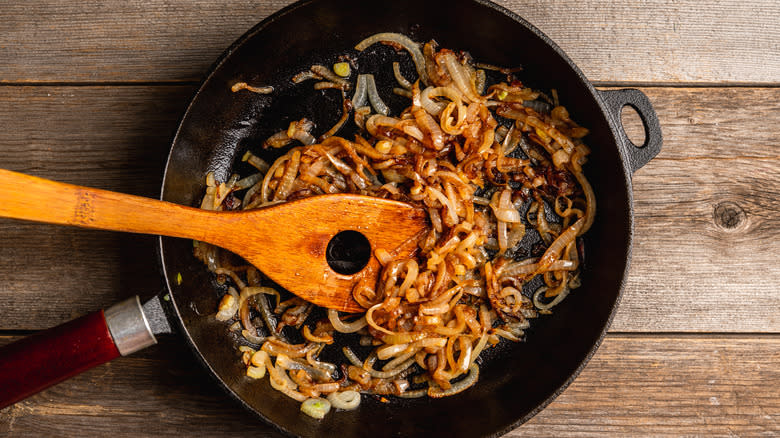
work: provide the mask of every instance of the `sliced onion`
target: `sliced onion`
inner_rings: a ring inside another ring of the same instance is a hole
[[[291,81],[296,84],[300,83],[307,80],[314,79],[322,79],[322,77],[316,74],[310,70],[306,70],[299,73],[295,75],[291,78]]]
[[[345,323],[340,319],[336,310],[332,309],[328,309],[328,318],[331,324],[336,331],[343,333],[353,333],[358,331],[365,327],[367,324],[365,316],[363,316],[356,320],[350,323]]]
[[[269,383],[271,384],[272,388],[281,392],[285,395],[297,401],[302,402],[307,399],[307,396],[293,389],[295,386],[287,375],[282,371],[277,371],[277,376],[282,376],[280,380],[274,377],[271,370],[276,369],[272,367],[267,369],[270,375]]]
[[[492,202],[490,205],[497,219],[502,222],[511,223],[518,223],[522,222],[522,218],[518,210],[514,206],[511,201],[511,195],[512,191],[509,189],[505,189],[500,194],[498,198],[498,202]]]
[[[402,96],[408,98],[412,98],[412,94],[409,90],[402,88],[398,87],[394,87],[393,89],[393,93],[397,95]]]
[[[305,119],[300,120],[302,121],[292,122],[288,128],[287,133],[288,137],[294,139],[298,140],[302,143],[306,145],[310,145],[316,143],[316,139],[310,132],[313,127],[313,123]]]
[[[311,343],[309,344],[290,344],[275,338],[269,338],[261,347],[262,351],[266,351],[271,355],[285,355],[289,357],[304,357],[312,349],[316,348],[316,344]]]
[[[354,108],[360,108],[366,105],[367,99],[367,80],[365,75],[362,74],[357,76],[357,83],[355,91],[351,100]]]
[[[516,246],[520,242],[524,236],[526,231],[524,223],[515,223],[510,226],[507,235],[507,248],[512,248]]]
[[[381,98],[379,95],[374,77],[372,74],[365,74],[366,87],[366,91],[369,101],[376,112],[383,115],[387,115],[389,112],[389,108]]]
[[[237,92],[244,89],[255,93],[262,94],[269,94],[273,92],[274,88],[270,86],[264,86],[258,87],[249,85],[245,82],[236,82],[231,88],[231,92]]]
[[[478,94],[483,94],[485,89],[486,81],[486,74],[484,70],[481,69],[476,71],[475,76],[475,88]]]
[[[265,367],[268,362],[269,362],[270,358],[267,352],[260,350],[262,351],[254,351],[251,357],[251,362],[253,366],[260,367]]]
[[[549,270],[550,265],[558,259],[563,249],[571,243],[576,237],[585,222],[586,218],[584,217],[578,220],[558,236],[547,249],[544,254],[540,259],[537,272],[541,272]]]
[[[410,391],[403,392],[397,395],[398,397],[405,398],[419,398],[424,396],[427,395],[427,389],[423,388],[424,389],[421,389]]]
[[[312,377],[321,381],[325,381],[330,379],[330,373],[312,366],[307,363],[305,364],[290,358],[289,356],[283,354],[279,354],[276,359],[276,366],[288,370],[304,370]]]
[[[337,368],[335,364],[327,362],[318,361],[312,356],[319,350],[311,350],[306,355],[306,359],[309,364],[313,367],[322,371],[332,378],[332,377],[336,375]]]
[[[344,89],[348,89],[350,87],[350,83],[345,79],[339,76],[329,68],[325,66],[321,65],[314,65],[311,67],[311,71],[320,76],[338,85]]]
[[[249,188],[254,186],[263,179],[263,173],[256,173],[244,178],[237,181],[235,185],[235,190],[241,190]],[[258,158],[256,159],[262,161],[262,160]],[[250,163],[254,165],[256,163]]]
[[[410,136],[419,141],[421,141],[424,139],[424,135],[421,129],[418,127],[414,125],[405,125],[402,129],[404,133],[408,134]]]
[[[257,303],[256,309],[259,311],[269,333],[273,335],[277,333],[277,321],[273,315],[267,300],[268,299],[260,298],[255,300],[256,305]],[[278,294],[276,295],[277,301],[277,305],[280,298]]]
[[[382,337],[382,341],[386,344],[404,344],[421,340],[426,338],[431,335],[421,332],[409,332],[407,333],[398,333],[387,335]]]
[[[500,254],[503,254],[506,250],[508,248],[507,223],[504,221],[499,220],[497,224],[497,240]]]
[[[393,69],[394,75],[397,81],[404,89],[409,90],[412,88],[412,84],[404,77],[400,70],[400,62],[393,62]]]
[[[327,334],[320,336],[315,336],[311,331],[308,325],[304,325],[302,333],[303,337],[307,340],[311,342],[327,344],[332,344],[334,341],[333,337]]]
[[[246,329],[245,329],[241,331],[241,333],[244,338],[251,343],[256,345],[260,345],[267,340],[267,337],[260,337]],[[252,328],[254,329],[252,330],[256,332],[256,328]]]
[[[352,108],[352,104],[345,98],[342,92],[343,101],[342,104],[342,114],[338,121],[327,131],[319,137],[318,141],[321,142],[325,139],[330,137],[334,135],[341,129],[348,119]]]
[[[446,106],[446,103],[434,101],[431,97],[431,95],[435,89],[434,87],[428,87],[422,91],[420,97],[420,105],[429,113],[434,116],[438,116],[443,110]]]
[[[409,369],[413,365],[415,361],[414,357],[408,358],[402,363],[394,368],[383,371],[378,371],[372,368],[366,370],[372,377],[381,379],[385,379],[398,376]]]
[[[407,349],[410,346],[407,344],[391,344],[378,348],[376,351],[378,359],[385,360],[397,355]]]
[[[261,367],[252,366],[248,366],[246,371],[246,375],[251,378],[256,379],[260,379],[264,377],[266,373],[266,369],[265,366]]]
[[[386,334],[391,335],[397,334],[395,332],[391,331],[384,328],[374,322],[373,317],[373,312],[385,303],[379,303],[367,309],[365,316],[367,323],[374,329]]]
[[[274,200],[284,200],[289,194],[292,188],[300,166],[301,158],[301,152],[297,149],[293,149],[291,152],[291,157],[288,163],[274,195]]]
[[[287,134],[287,130],[283,130],[275,133],[266,139],[263,144],[263,147],[281,148],[286,146],[293,141]]]
[[[361,51],[378,42],[388,42],[397,44],[401,46],[409,52],[415,65],[420,81],[424,84],[429,83],[425,69],[425,59],[420,48],[419,44],[415,42],[403,34],[387,32],[385,33],[378,33],[370,36],[358,43],[355,47],[356,50]]]
[[[443,55],[443,62],[446,68],[458,90],[462,92],[464,96],[472,102],[479,102],[483,100],[476,92],[473,84],[465,66],[460,63],[454,53],[450,52],[445,52]]]
[[[300,410],[307,415],[316,419],[323,419],[328,412],[329,412],[331,408],[331,404],[328,400],[320,398],[309,398],[301,404]]]
[[[351,390],[347,390],[345,391],[330,393],[327,397],[333,407],[337,409],[350,410],[357,408],[360,404],[361,400],[361,396],[359,392]]]
[[[215,318],[219,321],[226,321],[232,319],[236,314],[239,308],[239,296],[235,289],[230,287],[228,293],[223,296],[219,304],[218,311]]]
[[[436,398],[441,398],[457,394],[472,386],[477,382],[479,374],[479,367],[473,363],[468,368],[468,373],[465,378],[453,384],[449,389],[445,390],[438,387],[430,387],[427,393],[429,397]]]
[[[382,367],[382,372],[389,372],[399,370],[403,370],[409,367],[414,361],[414,356],[420,349],[419,347],[411,346],[403,352],[387,363]]]
[[[584,222],[577,232],[577,236],[581,235],[590,229],[595,218],[596,202],[595,194],[589,182],[585,177],[582,171],[577,171],[576,168],[574,172],[575,177],[581,186],[585,195],[587,204],[586,213],[584,218]]]
[[[521,264],[521,262],[515,262],[504,266],[496,273],[500,276],[514,277],[531,274],[537,272],[540,266],[536,263],[529,263]],[[576,269],[577,265],[576,263],[570,260],[557,260],[546,269],[549,271],[562,271],[560,270],[570,271]]]
[[[542,286],[535,291],[533,296],[533,300],[534,306],[540,310],[544,311],[548,311],[553,307],[558,304],[569,294],[570,290],[568,286],[564,285],[562,290],[559,293],[553,300],[548,303],[542,303],[541,298],[542,294],[546,292],[548,288],[546,286]]]
[[[238,302],[238,308],[244,328],[249,331],[250,334],[256,330],[254,326],[249,319],[249,310],[247,304],[248,298],[259,294],[276,295],[278,296],[278,292],[275,289],[267,287],[242,287]]]
[[[354,366],[363,368],[362,367],[363,363],[354,352],[354,351],[349,348],[348,346],[343,346],[342,351],[347,359],[351,362]]]
[[[425,189],[430,195],[439,201],[442,205],[446,207],[449,218],[451,225],[455,225],[460,221],[457,215],[457,211],[455,207],[445,195],[438,190],[430,186]]]
[[[429,135],[432,144],[435,150],[441,150],[444,146],[444,134],[440,127],[440,126],[428,112],[422,109],[422,107],[418,107],[418,109],[412,111],[418,126]]]
[[[522,222],[522,218],[518,210],[513,208],[508,208],[500,209],[494,208],[493,210],[495,215],[498,220],[507,223],[518,223]]]

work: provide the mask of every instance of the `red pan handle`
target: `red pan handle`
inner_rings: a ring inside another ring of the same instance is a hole
[[[101,310],[53,328],[43,331],[0,348],[0,409],[8,406],[82,372],[120,356],[129,354],[156,342],[145,316],[139,300],[137,296],[109,308],[105,312]]]

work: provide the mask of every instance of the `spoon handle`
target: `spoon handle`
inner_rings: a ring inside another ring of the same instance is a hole
[[[152,199],[63,183],[6,170],[0,168],[0,217],[4,217],[56,224],[77,226],[89,228],[148,234],[154,234],[202,240],[210,232],[205,225],[217,223],[221,220],[218,214],[194,208]]]

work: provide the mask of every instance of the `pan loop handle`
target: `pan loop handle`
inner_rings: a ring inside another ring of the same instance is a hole
[[[660,152],[662,145],[662,132],[658,118],[654,109],[647,96],[642,92],[636,89],[621,89],[615,90],[600,91],[600,96],[612,118],[618,134],[623,155],[627,162],[632,173],[646,164]],[[632,108],[639,114],[645,133],[645,142],[641,145],[637,145],[632,142],[627,135],[621,121],[621,112],[626,105]]]

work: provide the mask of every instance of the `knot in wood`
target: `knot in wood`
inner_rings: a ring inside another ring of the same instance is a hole
[[[725,201],[716,205],[713,212],[713,219],[718,227],[729,230],[733,230],[745,222],[746,218],[746,214],[742,208],[736,203],[729,201]]]

